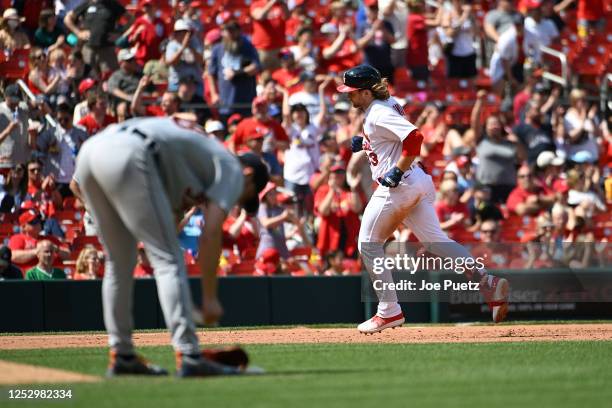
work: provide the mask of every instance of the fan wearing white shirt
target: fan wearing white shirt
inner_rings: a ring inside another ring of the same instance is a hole
[[[500,36],[491,59],[490,66],[490,75],[494,91],[501,95],[507,80],[515,90],[522,83],[524,78],[523,71],[524,62],[527,57],[531,58],[534,64],[539,64],[541,59],[540,43],[537,37],[524,29],[524,24],[522,16],[515,14],[513,27],[507,30]]]
[[[50,127],[39,135],[36,140],[37,146],[39,151],[43,156],[44,169],[43,174],[47,175],[52,174],[58,184],[59,190],[63,197],[71,195],[69,185],[75,170],[75,162],[76,156],[83,142],[88,138],[88,134],[79,127],[73,126],[72,121],[72,112],[69,106],[65,104],[60,104],[57,108],[56,116],[58,123],[58,127]]]
[[[525,21],[525,30],[536,37],[537,37],[541,45],[548,47],[560,34],[555,24],[551,19],[543,18],[541,7],[542,0],[531,0],[527,2],[528,11],[528,15]]]
[[[319,140],[324,130],[323,125],[326,114],[326,105],[324,91],[332,78],[328,78],[320,84],[318,90],[319,108],[316,117],[311,121],[311,115],[308,108],[302,102],[291,105],[288,91],[284,90],[283,109],[283,120],[282,124],[290,139],[290,146],[285,152],[283,173],[285,186],[295,194],[299,204],[299,214],[312,213],[314,202],[314,196],[309,184],[311,178],[319,166],[320,153]]]

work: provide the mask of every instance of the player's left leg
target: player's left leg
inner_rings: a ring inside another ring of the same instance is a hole
[[[435,190],[430,176],[423,173],[420,177],[420,185],[422,193],[421,200],[410,212],[403,222],[416,236],[421,244],[430,252],[441,257],[450,258],[459,258],[468,259],[473,257],[466,248],[448,237],[441,228],[434,206],[435,198]],[[485,269],[466,272],[467,277],[480,282],[480,289],[491,309],[494,321],[499,322],[506,318],[509,285],[506,279],[501,278],[488,274]],[[479,274],[475,276],[468,276],[472,274]]]
[[[109,335],[109,345],[112,353],[116,353],[120,355],[133,355],[135,352],[132,340],[133,322],[132,306],[133,302],[133,270],[136,264],[136,241],[121,219],[114,206],[110,201],[107,194],[91,174],[85,174],[82,170],[79,175],[80,187],[87,204],[87,208],[94,220],[99,234],[99,238],[105,249],[107,256],[105,264],[105,272],[102,287],[103,310],[105,326]]]

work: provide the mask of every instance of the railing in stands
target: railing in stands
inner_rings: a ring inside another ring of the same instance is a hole
[[[19,79],[16,83],[22,90],[27,96],[30,100],[31,102],[35,102],[37,100],[35,95],[32,92],[27,85],[23,80]],[[46,114],[45,119],[49,125],[53,127],[58,127],[57,123],[50,114]]]
[[[612,73],[606,73],[601,83],[600,94],[600,112],[604,113],[608,110],[606,104],[610,102],[608,96],[609,94],[609,84],[612,83]]]
[[[568,65],[567,56],[561,52],[551,48],[543,46],[541,46],[540,49],[542,53],[551,56],[551,57],[559,59],[561,66],[561,76],[558,75],[551,72],[544,72],[543,77],[548,80],[562,85],[565,90],[569,84],[569,72]]]

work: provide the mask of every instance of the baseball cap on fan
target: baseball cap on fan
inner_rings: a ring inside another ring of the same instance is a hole
[[[542,1],[540,0],[528,0],[526,1],[525,1],[524,5],[527,10],[531,10],[540,8],[542,3]]]
[[[19,222],[20,225],[29,224],[33,224],[42,221],[40,213],[35,209],[28,209],[22,213],[18,218]]]
[[[8,99],[10,98],[11,99],[18,102],[22,99],[20,90],[17,84],[11,84],[7,86],[6,87],[4,93],[4,97]]]
[[[542,151],[537,158],[536,163],[539,168],[544,168],[550,166],[562,166],[565,162],[564,158],[556,156],[554,152],[550,151]]]
[[[131,60],[135,58],[136,52],[132,49],[121,49],[118,54],[117,58],[120,62],[123,61],[127,61]]]
[[[338,34],[339,32],[338,27],[334,24],[330,22],[323,24],[320,29],[321,34]]]
[[[2,15],[3,20],[17,20],[21,22],[25,22],[26,18],[21,16],[19,16],[18,11],[14,8],[7,8],[3,13],[3,17]]]
[[[224,126],[223,125],[220,121],[214,120],[210,120],[206,122],[205,127],[205,131],[208,133],[212,133],[217,131],[221,131],[225,130]]]
[[[243,203],[243,208],[251,215],[257,214],[259,206],[259,199],[258,195],[266,186],[270,179],[267,165],[261,160],[260,157],[252,153],[243,153],[237,157],[244,167],[251,168],[253,171],[253,181],[255,184],[256,194],[247,201]]]
[[[78,90],[81,95],[83,94],[96,85],[96,81],[94,79],[90,78],[86,78],[81,81],[78,87]]]
[[[190,24],[182,19],[178,19],[175,23],[173,29],[174,32],[189,31],[191,30],[191,28]]]
[[[352,68],[344,72],[342,78],[343,84],[337,87],[337,92],[346,93],[358,90],[371,89],[382,80],[381,73],[375,68],[367,64],[363,64]]]

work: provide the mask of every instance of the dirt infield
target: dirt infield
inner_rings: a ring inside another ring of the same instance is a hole
[[[75,373],[68,371],[15,363],[0,360],[0,385],[42,383],[91,382],[100,381],[98,377]]]
[[[553,324],[531,325],[471,326],[467,325],[449,326],[428,326],[424,327],[408,326],[368,336],[362,335],[354,328],[309,328],[303,327],[276,329],[246,330],[222,330],[200,331],[199,336],[202,344],[266,344],[289,343],[451,343],[546,341],[591,340],[608,341],[612,340],[612,324]],[[68,335],[0,336],[0,350],[18,349],[85,347],[103,347],[107,345],[107,336],[100,334],[76,334]],[[156,333],[138,333],[134,335],[135,343],[140,346],[168,345],[170,340],[169,334],[164,332]]]

